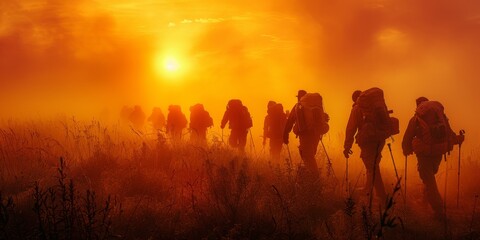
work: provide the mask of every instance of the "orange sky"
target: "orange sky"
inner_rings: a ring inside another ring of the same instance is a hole
[[[203,102],[218,123],[229,98],[242,98],[254,116],[256,131],[260,131],[267,101],[271,99],[284,103],[287,109],[294,103],[297,90],[318,91],[324,96],[326,109],[331,115],[331,130],[334,134],[343,132],[351,104],[350,96],[353,90],[378,86],[385,90],[388,104],[400,119],[403,129],[414,110],[415,98],[422,95],[443,103],[456,131],[461,127],[467,131],[470,146],[478,147],[476,140],[480,139],[480,130],[477,126],[479,96],[480,24],[480,2],[463,0],[385,0],[357,1],[308,0],[300,1],[288,0],[244,1],[222,0],[131,1],[121,0],[100,1],[80,0],[65,1],[3,0],[0,4],[0,88],[1,116],[10,116],[27,112],[37,114],[63,112],[93,116],[105,109],[115,115],[122,105],[142,104],[147,114],[155,104],[165,111],[169,104],[181,104],[184,110],[198,102]],[[164,59],[174,59],[179,69],[171,74],[164,69]]]

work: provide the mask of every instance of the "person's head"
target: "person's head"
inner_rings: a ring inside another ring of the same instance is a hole
[[[196,104],[190,107],[190,112],[199,112],[204,111],[204,107],[203,104]]]
[[[178,105],[170,105],[168,108],[169,112],[181,112],[181,107]]]
[[[423,97],[420,97],[416,99],[416,105],[417,107],[422,103],[430,100],[426,99],[428,98],[421,96]]]
[[[242,101],[238,99],[231,99],[227,104],[227,109],[240,109],[241,106],[243,106]]]
[[[359,90],[357,90],[353,92],[352,97],[352,101],[355,102],[356,102],[358,98],[362,92]]]
[[[307,94],[308,93],[304,90],[299,90],[296,97],[297,97],[298,101],[300,101],[300,100],[303,96]]]
[[[154,107],[152,110],[151,116],[152,115],[156,115],[154,116],[162,115],[163,115],[163,114],[160,108],[158,107]]]
[[[276,102],[271,100],[270,100],[267,105],[267,109],[269,109],[276,104]]]
[[[134,107],[134,111],[138,112],[136,111],[142,111],[142,109],[140,105],[135,105]]]

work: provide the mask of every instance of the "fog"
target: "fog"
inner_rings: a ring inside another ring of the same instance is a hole
[[[201,1],[195,0],[177,1],[91,1],[85,0],[63,1],[26,1],[2,0],[0,4],[0,113],[2,117],[33,117],[54,115],[61,112],[86,117],[104,117],[110,120],[117,118],[122,105],[140,104],[148,114],[153,106],[160,106],[165,113],[169,104],[180,104],[188,116],[188,107],[199,102],[204,104],[214,118],[216,132],[227,101],[232,98],[241,98],[254,117],[254,137],[259,138],[268,100],[280,101],[287,110],[293,106],[298,88],[321,93],[331,118],[329,139],[334,143],[341,142],[351,105],[351,93],[357,89],[363,90],[375,86],[384,89],[388,106],[400,120],[402,134],[414,110],[416,97],[423,96],[443,103],[455,132],[462,128],[467,131],[466,151],[470,152],[477,148],[480,130],[477,126],[479,96],[478,67],[480,52],[480,2],[463,0],[353,1],[312,0],[304,1],[281,0],[277,1]],[[180,68],[175,72],[167,72],[161,62],[168,57],[174,58]]]

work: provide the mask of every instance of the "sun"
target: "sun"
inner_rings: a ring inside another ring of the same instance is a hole
[[[168,72],[175,72],[179,70],[180,68],[180,66],[178,62],[175,58],[169,57],[170,58],[166,58],[164,62],[164,69]]]
[[[183,69],[178,58],[171,56],[160,55],[155,58],[154,63],[154,69],[156,73],[160,76],[172,78],[173,77],[178,77],[181,73]]]

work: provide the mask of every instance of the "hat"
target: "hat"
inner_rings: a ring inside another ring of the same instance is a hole
[[[362,92],[359,90],[357,90],[353,92],[352,97],[353,102],[357,102],[356,101]]]
[[[422,96],[422,97],[417,98],[416,101],[416,105],[419,106],[422,102],[429,101],[427,98]]]
[[[269,108],[276,104],[276,102],[271,100],[270,100],[267,105],[267,108]]]
[[[301,97],[305,95],[306,94],[308,93],[304,90],[299,90],[296,97]]]

